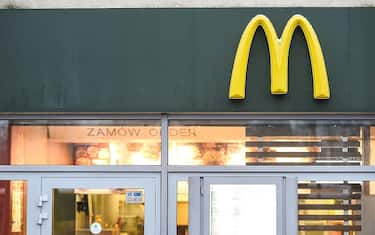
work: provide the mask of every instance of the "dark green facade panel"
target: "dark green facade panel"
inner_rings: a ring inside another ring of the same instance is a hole
[[[238,9],[102,9],[78,10],[0,10],[0,112],[375,112],[374,72],[375,66],[375,8],[242,8]],[[307,47],[301,30],[296,31],[290,50],[289,65],[289,95],[275,96],[270,94],[270,73],[268,48],[263,32],[259,29],[255,36],[249,61],[246,100],[242,101],[228,101],[229,82],[234,56],[242,31],[250,19],[260,13],[269,17],[280,35],[289,17],[297,13],[304,15],[314,27],[319,37],[325,57],[331,90],[331,99],[326,101],[315,101],[312,95],[312,75]]]

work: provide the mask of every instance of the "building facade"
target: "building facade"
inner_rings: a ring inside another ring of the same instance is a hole
[[[296,7],[286,8],[225,6],[221,8],[194,7],[186,8],[119,8],[72,9],[67,1],[66,9],[4,9],[0,11],[0,235],[89,235],[210,235],[237,234],[292,235],[371,235],[375,233],[373,219],[375,215],[375,141],[375,101],[373,71],[375,48],[375,10],[364,2],[347,1],[341,5],[332,1],[334,7],[312,8]],[[50,8],[47,2],[35,1],[36,8]],[[10,4],[29,4],[29,1],[15,1]],[[166,1],[159,4],[174,4]]]

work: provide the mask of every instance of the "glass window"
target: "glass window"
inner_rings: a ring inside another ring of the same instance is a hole
[[[375,129],[370,121],[334,120],[270,120],[264,121],[260,120],[246,121],[199,121],[171,121],[169,129],[169,164],[176,165],[297,165],[375,165],[375,151],[371,151],[371,147],[375,147]]]
[[[245,147],[246,135],[245,127],[241,125],[221,125],[214,122],[210,123],[180,122],[172,121],[169,128],[169,164],[174,165],[245,165],[245,157],[246,151]]]
[[[132,188],[130,189],[54,189],[53,194],[53,235],[74,234],[78,235],[99,234],[105,234],[118,235],[122,234],[131,235],[144,235],[144,189],[138,189]]]
[[[373,219],[375,216],[375,205],[374,182],[363,181],[300,181],[298,185],[298,194],[299,202],[298,204],[299,212],[298,216],[299,220],[299,235],[368,235],[375,234],[375,229]]]
[[[22,235],[26,235],[26,194],[27,190],[25,181],[18,181],[0,180],[0,234],[5,235],[15,235],[13,234]]]
[[[160,150],[161,142],[159,121],[122,121],[19,121],[11,123],[9,127],[9,133],[6,133],[4,126],[4,133],[10,135],[3,142],[9,141],[6,146],[10,146],[7,156],[2,156],[4,158],[8,157],[8,163],[14,165],[126,165],[156,165],[160,164]]]
[[[375,228],[373,220],[375,217],[375,181],[298,181],[298,225],[299,235],[371,235],[375,234]],[[241,220],[240,218],[234,219],[236,215],[244,214],[241,218],[246,221],[247,229],[250,225],[250,222],[253,221],[251,211],[246,206],[261,206],[255,211],[272,212],[274,207],[274,189],[270,188],[240,188],[229,185],[218,185],[217,188],[210,188],[211,201],[210,210],[212,231],[218,229],[215,234],[221,234],[220,231],[225,231],[223,234],[234,233],[234,229],[241,229]],[[177,235],[188,235],[187,225],[185,226],[188,216],[188,181],[177,181]],[[266,218],[268,228],[271,228],[270,221],[276,221],[275,217],[262,213],[256,213],[257,218]],[[230,223],[238,223],[236,226],[226,226]],[[269,200],[269,203],[258,203],[265,200]],[[219,205],[226,205],[221,207],[215,207],[215,203]],[[227,217],[230,213],[235,213],[233,216]],[[227,228],[232,230],[229,232],[225,230]],[[273,228],[270,232],[270,235],[274,232]],[[267,211],[265,205],[270,207]],[[263,187],[262,185],[254,185],[256,186]],[[238,203],[243,206],[238,207]],[[180,218],[184,218],[183,223]],[[260,221],[257,225],[262,225]]]
[[[177,231],[177,235],[188,235],[188,218],[189,214],[188,213],[189,209],[189,205],[188,200],[189,194],[188,181],[177,181],[177,209],[176,213]]]
[[[276,203],[277,199],[276,192],[276,185],[246,184],[248,185],[228,184],[215,184],[210,186],[210,235],[220,235],[235,234],[242,235],[249,234],[276,235],[277,231],[277,218]]]

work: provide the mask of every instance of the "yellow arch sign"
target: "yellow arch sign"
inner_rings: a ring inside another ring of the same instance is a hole
[[[265,15],[257,15],[247,25],[241,37],[235,57],[233,67],[229,91],[229,99],[245,99],[246,75],[247,67],[252,41],[255,33],[258,27],[262,27],[266,36],[270,55],[271,77],[271,94],[287,94],[288,90],[288,62],[289,50],[291,42],[295,29],[299,26],[302,30],[305,36],[310,56],[313,80],[314,99],[329,99],[330,95],[330,90],[323,53],[317,36],[313,28],[306,18],[300,15],[295,15],[290,18],[286,25],[282,34],[281,38],[278,38],[276,31],[271,21]]]

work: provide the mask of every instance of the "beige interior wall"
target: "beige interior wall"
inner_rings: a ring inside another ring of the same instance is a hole
[[[44,165],[48,164],[53,165],[69,165],[73,164],[73,156],[71,147],[69,144],[57,143],[53,143],[48,140],[48,130],[46,126],[11,126],[11,164],[34,165]]]
[[[47,164],[47,127],[29,126],[12,126],[11,131],[11,164]]]
[[[178,202],[177,205],[177,225],[188,225],[188,202]]]
[[[371,151],[372,148],[375,148],[375,129],[374,127],[370,127],[370,150],[369,165],[375,165],[375,151]]]
[[[48,142],[47,156],[47,164],[60,165],[74,165],[73,150],[72,145],[63,143],[58,143]]]
[[[375,225],[374,221],[375,215],[375,196],[371,196],[365,195],[363,194],[361,202],[362,204],[362,212],[361,210],[362,219],[361,224],[362,222],[362,231],[357,235],[374,235],[375,233]]]

